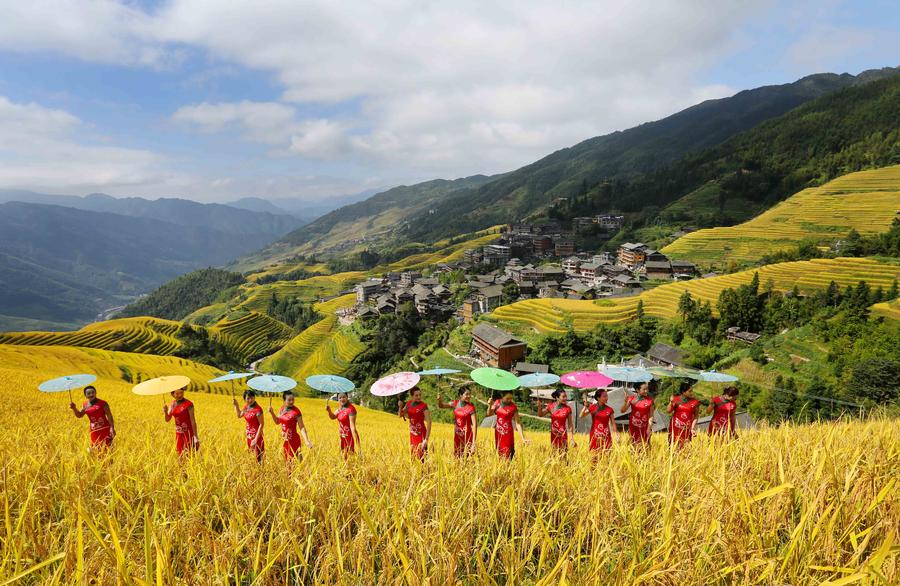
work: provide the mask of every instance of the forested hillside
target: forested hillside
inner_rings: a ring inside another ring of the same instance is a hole
[[[129,305],[117,316],[121,317],[142,316],[152,316],[165,319],[180,320],[200,308],[211,304],[228,291],[244,282],[244,278],[239,274],[213,268],[205,268],[178,277],[162,286],[148,295]]]

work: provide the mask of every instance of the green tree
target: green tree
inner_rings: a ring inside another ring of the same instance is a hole
[[[854,366],[849,386],[853,390],[855,401],[869,406],[886,405],[896,405],[900,399],[900,363],[890,359],[878,358],[872,358],[859,362]]]

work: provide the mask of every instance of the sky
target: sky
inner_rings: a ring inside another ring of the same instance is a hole
[[[762,85],[786,83],[815,72],[854,72],[900,64],[900,13],[894,1],[669,0],[514,2],[399,0],[382,1],[218,0],[0,0],[0,187],[58,193],[188,197],[199,201],[230,201],[241,197],[298,198],[310,201],[421,180],[506,172],[585,139],[664,117],[693,104]]]

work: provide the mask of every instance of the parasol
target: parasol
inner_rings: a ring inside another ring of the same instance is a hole
[[[62,392],[64,391],[69,393],[70,402],[72,401],[71,390],[85,387],[96,381],[97,377],[91,374],[76,374],[74,375],[68,375],[46,381],[40,384],[37,388],[42,392],[49,393]]]
[[[698,379],[700,374],[699,371],[682,367],[670,366],[672,367],[651,367],[646,370],[657,377],[685,378]]]
[[[250,379],[247,384],[250,388],[263,393],[269,394],[269,404],[271,408],[272,395],[284,392],[292,389],[297,386],[297,381],[289,377],[274,375],[261,375]]]
[[[576,371],[565,374],[561,377],[561,382],[566,385],[574,388],[585,389],[595,389],[607,387],[614,380],[598,371]]]
[[[519,382],[522,387],[531,388],[554,385],[560,382],[560,376],[550,373],[534,373],[532,374],[524,375],[518,377]]]
[[[628,382],[628,383],[645,382],[652,380],[653,376],[647,369],[634,367],[622,366],[603,366],[600,370],[600,372],[615,381]]]
[[[432,376],[443,376],[443,375],[460,373],[462,371],[457,369],[443,368],[438,365],[437,367],[432,369],[419,371],[417,374],[421,375]]]
[[[478,384],[489,389],[502,391],[513,390],[520,386],[520,381],[516,376],[509,372],[496,368],[485,367],[475,369],[470,373],[470,377]]]
[[[335,375],[315,375],[307,377],[305,381],[306,385],[320,392],[332,394],[349,393],[355,389],[355,384],[348,379]]]
[[[412,372],[399,372],[384,377],[375,382],[370,389],[371,393],[376,396],[385,397],[397,395],[413,388],[417,385],[421,378],[419,374]]]
[[[704,382],[725,383],[735,382],[738,381],[738,377],[728,374],[719,372],[715,370],[708,371],[701,371],[699,374],[699,380]]]
[[[145,381],[133,387],[133,393],[139,395],[164,395],[186,387],[191,383],[190,377],[179,375],[170,375],[156,378]]]

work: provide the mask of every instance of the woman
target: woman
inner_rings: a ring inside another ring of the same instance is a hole
[[[488,417],[496,414],[495,435],[495,445],[499,456],[505,459],[510,459],[515,455],[514,436],[515,426],[519,429],[523,444],[528,444],[520,419],[517,407],[513,401],[513,394],[509,391],[504,391],[500,399],[490,405],[487,413]]]
[[[337,420],[339,425],[340,447],[345,459],[351,454],[355,454],[360,444],[360,439],[357,431],[356,422],[356,410],[354,406],[350,401],[348,393],[340,393],[338,396],[339,407],[337,411],[333,413],[330,404],[326,401],[326,410],[330,419]]]
[[[471,392],[465,387],[459,390],[458,399],[445,404],[441,394],[437,397],[439,409],[453,409],[455,423],[454,432],[454,457],[461,457],[474,454],[477,434],[477,413],[475,405],[471,401]]]
[[[421,460],[426,456],[432,423],[427,404],[422,399],[421,391],[417,386],[410,390],[410,399],[406,404],[398,400],[398,416],[409,422],[410,442],[410,453]]]
[[[258,462],[262,462],[265,450],[264,431],[264,418],[263,411],[256,401],[255,391],[248,389],[243,394],[245,405],[243,409],[240,408],[236,399],[233,399],[233,404],[237,417],[245,420],[245,430],[248,448],[250,452],[254,454]]]
[[[573,437],[575,432],[574,425],[573,410],[568,404],[568,395],[566,391],[561,389],[555,389],[551,396],[555,401],[546,405],[538,401],[537,406],[537,416],[542,417],[549,415],[551,420],[550,429],[550,439],[552,448],[562,451],[566,451],[568,447],[569,431]]]
[[[644,382],[639,387],[636,395],[627,397],[624,406],[624,410],[630,410],[629,417],[629,431],[633,444],[641,446],[649,446],[655,408],[653,400],[653,393],[649,382]]]
[[[181,455],[186,451],[191,452],[199,449],[200,443],[193,405],[190,401],[184,398],[185,388],[172,391],[173,400],[169,406],[163,405],[165,421],[175,420],[176,443],[177,454]]]
[[[713,416],[709,423],[708,431],[709,435],[720,434],[728,435],[732,437],[736,437],[736,399],[739,393],[738,389],[732,386],[725,389],[722,396],[715,396],[707,410]]]
[[[594,403],[590,404],[585,396],[584,405],[579,417],[584,417],[590,414],[592,420],[590,434],[589,450],[596,456],[601,451],[611,449],[616,426],[612,423],[614,415],[614,409],[608,405],[608,394],[606,390],[600,389],[594,393]]]
[[[700,402],[694,396],[693,388],[688,380],[681,380],[678,394],[673,396],[666,411],[672,415],[669,430],[669,437],[670,443],[682,446],[691,440],[694,434]]]
[[[86,400],[81,409],[77,408],[74,402],[70,402],[69,407],[77,418],[87,416],[89,421],[91,447],[99,450],[110,447],[116,434],[113,417],[108,403],[96,397],[97,393],[94,386],[86,386],[83,391]]]
[[[294,405],[295,397],[292,391],[284,391],[283,396],[283,404],[277,416],[272,407],[269,407],[269,412],[275,425],[280,425],[284,442],[283,451],[285,460],[290,462],[294,459],[301,459],[300,453],[301,437],[308,449],[312,448],[303,420],[300,409]]]

